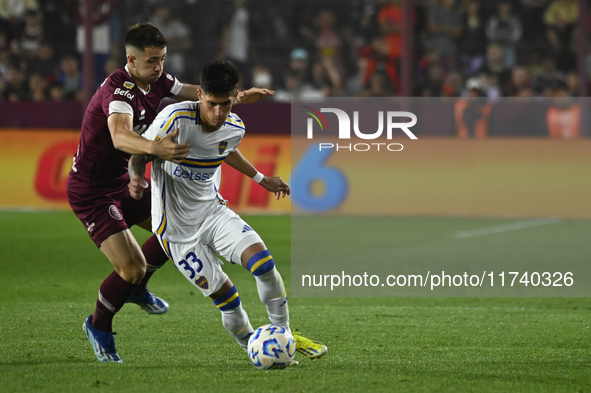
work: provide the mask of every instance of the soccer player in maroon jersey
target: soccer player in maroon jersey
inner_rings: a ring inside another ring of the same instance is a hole
[[[113,265],[114,271],[101,283],[95,310],[84,322],[83,329],[99,361],[104,362],[121,362],[116,349],[112,329],[113,318],[126,302],[137,303],[150,314],[162,314],[168,310],[168,304],[148,290],[146,285],[153,272],[164,264],[168,258],[153,235],[140,247],[129,229],[134,224],[151,231],[150,187],[146,187],[143,199],[137,200],[129,196],[127,164],[131,154],[149,154],[177,163],[189,153],[189,145],[173,143],[175,133],[157,142],[146,140],[140,136],[155,118],[159,104],[164,98],[173,96],[179,100],[198,100],[198,86],[181,83],[162,70],[166,53],[166,41],[158,29],[150,23],[140,23],[131,27],[126,35],[125,43],[127,64],[110,75],[100,86],[88,105],[83,120],[79,145],[67,183],[67,196],[74,213],[84,224],[91,238]],[[250,89],[240,95],[240,102],[253,102],[273,92],[265,89]]]

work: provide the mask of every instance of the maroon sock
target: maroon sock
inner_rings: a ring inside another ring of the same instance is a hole
[[[99,297],[96,304],[96,308],[91,321],[93,328],[109,332],[112,331],[112,323],[114,315],[122,308],[130,294],[137,285],[126,281],[114,271],[102,283],[99,290]]]
[[[165,264],[168,259],[168,257],[162,248],[155,234],[153,235],[142,245],[142,253],[143,253],[147,263],[147,267],[145,276],[132,293],[132,295],[137,295],[142,294],[146,290],[148,281],[155,271]]]

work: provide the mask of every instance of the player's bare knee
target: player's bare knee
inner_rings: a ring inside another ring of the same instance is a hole
[[[143,264],[139,263],[134,263],[126,264],[122,265],[118,271],[118,273],[124,280],[133,284],[137,284],[143,279],[146,273],[146,266],[145,261]]]
[[[147,266],[144,263],[143,265],[137,266],[134,267],[133,272],[134,282],[135,282],[139,283],[144,277],[146,273]]]

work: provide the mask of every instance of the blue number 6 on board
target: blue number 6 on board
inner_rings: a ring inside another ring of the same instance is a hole
[[[292,186],[292,201],[299,207],[304,210],[320,213],[329,211],[336,208],[345,200],[348,190],[348,184],[346,176],[337,168],[325,166],[325,163],[333,152],[328,150],[322,151],[317,150],[317,146],[310,146],[293,171],[291,184]],[[315,195],[312,191],[312,185],[317,181],[323,183],[324,187],[324,192],[320,195]]]

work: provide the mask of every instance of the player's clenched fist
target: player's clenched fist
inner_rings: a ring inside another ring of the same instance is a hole
[[[137,200],[141,200],[143,196],[144,191],[148,188],[148,184],[143,177],[141,178],[130,178],[130,182],[128,185],[129,190],[131,197]]]

